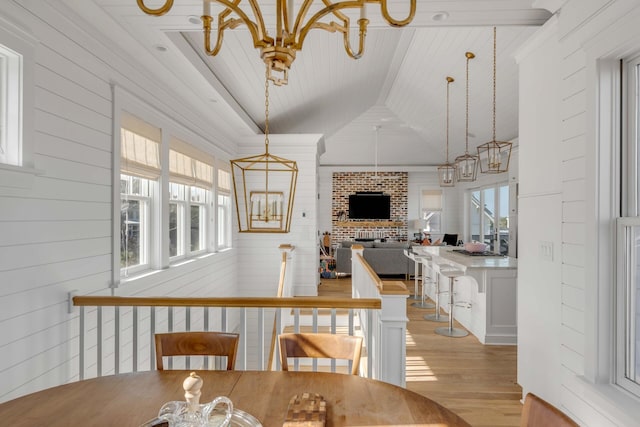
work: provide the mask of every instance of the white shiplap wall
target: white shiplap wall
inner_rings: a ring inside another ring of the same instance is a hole
[[[520,73],[520,139],[521,145],[520,190],[519,329],[518,379],[524,392],[531,391],[549,400],[584,426],[637,426],[639,401],[608,385],[610,372],[612,317],[610,301],[613,281],[613,218],[616,214],[614,157],[618,139],[616,132],[619,121],[612,113],[617,109],[616,93],[617,61],[640,51],[640,4],[632,0],[570,0],[565,2],[556,20],[548,23],[519,53]],[[540,241],[549,239],[554,245],[554,261],[544,260],[539,251]],[[533,315],[536,304],[540,309]]]
[[[35,51],[34,167],[41,172],[28,189],[11,188],[9,183],[0,183],[0,401],[77,379],[78,327],[77,309],[72,315],[67,312],[67,293],[75,289],[80,294],[109,294],[112,242],[112,197],[111,184],[112,146],[112,97],[110,82],[117,81],[143,101],[153,93],[153,99],[147,101],[161,110],[180,107],[180,98],[153,83],[152,74],[139,72],[131,62],[123,60],[43,2],[3,1],[0,5],[0,17],[21,26],[38,41]],[[236,270],[235,249],[203,258],[184,267],[167,269],[140,280],[121,285],[115,293],[126,295],[235,295]],[[105,366],[106,373],[114,368]]]

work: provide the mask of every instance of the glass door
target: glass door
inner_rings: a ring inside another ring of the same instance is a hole
[[[470,201],[469,229],[471,236],[471,240],[481,242],[487,244],[489,251],[502,254],[507,256],[509,249],[509,237],[510,233],[509,214],[509,185],[505,185],[486,187],[477,190],[473,190],[469,193]]]

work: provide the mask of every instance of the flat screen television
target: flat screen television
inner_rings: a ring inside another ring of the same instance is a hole
[[[349,219],[370,219],[372,220],[381,219],[389,220],[391,216],[391,206],[390,195],[379,192],[356,192],[358,193],[349,195]]]

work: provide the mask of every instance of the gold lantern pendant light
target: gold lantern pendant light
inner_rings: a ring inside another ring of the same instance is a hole
[[[480,161],[481,172],[484,173],[496,174],[508,171],[512,146],[512,142],[497,141],[496,138],[496,47],[497,41],[496,26],[493,30],[494,43],[493,48],[493,140],[477,147],[478,154]]]
[[[456,171],[456,165],[449,163],[449,85],[455,80],[451,77],[446,77],[447,84],[446,97],[446,162],[438,167],[438,173],[439,185],[442,187],[452,187],[455,185]]]
[[[476,56],[471,52],[465,52],[466,59],[466,115],[465,138],[465,154],[457,157],[455,160],[457,173],[457,178],[458,182],[471,182],[476,181],[478,165],[478,157],[474,155],[469,154],[468,149],[469,123],[469,61]]]
[[[239,232],[266,233],[288,233],[290,229],[298,172],[297,162],[272,155],[269,151],[269,78],[267,73],[265,80],[265,152],[259,155],[231,160],[232,175]]]

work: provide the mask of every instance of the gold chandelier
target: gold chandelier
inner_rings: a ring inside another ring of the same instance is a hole
[[[476,181],[478,165],[478,156],[469,154],[468,149],[469,123],[469,61],[476,56],[471,52],[465,52],[466,59],[466,115],[465,138],[465,151],[464,155],[458,156],[455,160],[457,172],[457,178],[458,182],[471,182]]]
[[[439,185],[442,187],[452,187],[455,185],[456,171],[456,165],[449,163],[449,85],[455,80],[451,77],[446,77],[447,84],[446,97],[446,163],[438,166],[438,173]]]
[[[478,155],[480,162],[480,168],[482,173],[487,173],[496,174],[508,171],[512,146],[512,142],[496,141],[496,47],[497,41],[496,26],[493,29],[493,118],[493,136],[492,140],[477,147]]]
[[[203,15],[201,19],[203,23],[205,51],[209,55],[215,56],[221,49],[225,29],[233,29],[244,24],[251,34],[254,47],[261,50],[261,56],[266,64],[268,78],[278,85],[286,85],[288,80],[288,72],[296,56],[296,52],[301,50],[306,37],[309,31],[316,28],[331,32],[342,32],[346,54],[355,59],[360,58],[364,52],[364,42],[369,21],[366,17],[366,3],[380,3],[381,13],[388,24],[398,27],[405,26],[413,20],[416,9],[416,0],[409,0],[409,14],[405,19],[397,20],[391,17],[388,10],[388,0],[347,0],[343,1],[321,0],[277,0],[269,2],[275,9],[276,23],[275,36],[269,34],[266,28],[259,0],[247,0],[248,5],[244,9],[240,6],[241,0],[203,0]],[[347,9],[360,10],[360,17],[357,21],[359,28],[358,50],[354,53],[350,38],[350,18],[344,13]],[[137,0],[137,4],[142,11],[150,15],[160,16],[168,12],[172,8],[174,0],[167,0],[164,5],[156,9],[147,8],[143,0]],[[212,21],[211,2],[219,3],[224,9],[217,17],[217,38],[213,49],[211,42]],[[325,18],[333,19],[329,22],[319,22]],[[294,14],[295,2],[300,6]]]

